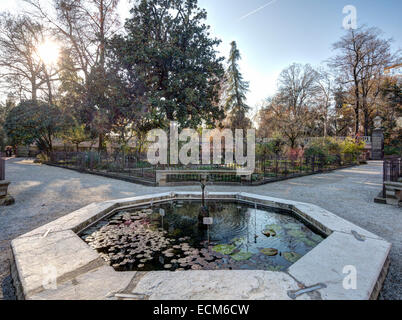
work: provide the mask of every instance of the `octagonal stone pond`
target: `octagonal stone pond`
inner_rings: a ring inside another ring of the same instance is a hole
[[[208,225],[201,224],[197,219],[201,204],[201,193],[171,192],[92,204],[19,237],[11,243],[13,256],[12,275],[19,299],[127,299],[132,300],[155,299],[233,299],[237,300],[260,299],[376,299],[388,270],[390,244],[381,238],[315,205],[245,193],[209,193],[207,200],[211,219]],[[352,271],[357,275],[356,287],[347,284]]]

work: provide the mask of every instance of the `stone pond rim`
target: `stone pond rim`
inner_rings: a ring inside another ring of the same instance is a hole
[[[107,216],[111,215],[119,210],[174,200],[201,200],[201,193],[193,192],[171,192],[103,202],[91,204],[21,236],[11,241],[12,255],[12,276],[18,299],[122,299],[176,299],[232,299],[236,300],[259,299],[263,300],[278,299],[290,299],[288,292],[300,289],[300,285],[307,287],[323,284],[327,287],[298,296],[297,299],[354,300],[377,299],[388,270],[391,244],[380,237],[365,230],[315,205],[247,193],[235,193],[221,192],[209,193],[208,199],[237,201],[256,203],[262,206],[271,207],[291,211],[303,221],[312,225],[328,237],[284,272],[262,271],[232,271],[228,270],[208,271],[179,271],[175,272],[163,271],[138,272],[134,271],[118,272],[101,259],[97,252],[89,247],[77,234],[84,229]],[[358,273],[357,290],[348,290],[343,287],[343,282],[346,275],[343,272],[346,266],[354,266]],[[48,274],[53,274],[58,283],[53,282]]]

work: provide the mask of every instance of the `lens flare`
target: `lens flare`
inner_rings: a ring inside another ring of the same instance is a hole
[[[42,61],[44,63],[48,65],[52,65],[57,63],[59,57],[60,51],[60,49],[57,43],[53,41],[46,41],[42,43],[37,47],[37,52],[38,56]]]

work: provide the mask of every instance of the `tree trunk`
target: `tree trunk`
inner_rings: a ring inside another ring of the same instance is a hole
[[[36,101],[37,99],[37,91],[36,80],[35,78],[31,80],[32,95],[31,97],[33,101]]]
[[[360,105],[360,95],[359,91],[358,82],[355,82],[355,100],[356,98],[355,105],[355,109],[354,107],[355,115],[355,134],[358,134],[359,132],[360,123],[359,119]]]

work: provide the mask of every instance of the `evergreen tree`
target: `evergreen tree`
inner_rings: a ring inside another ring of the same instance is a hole
[[[225,121],[225,126],[232,129],[246,129],[251,127],[251,121],[246,115],[250,108],[246,103],[246,94],[248,91],[249,85],[248,81],[244,81],[243,77],[239,70],[238,61],[242,58],[234,40],[231,44],[231,49],[228,61],[228,66],[225,77],[224,104],[224,110],[228,115]]]
[[[219,82],[224,72],[221,63],[222,59],[217,57],[216,47],[221,41],[210,37],[209,28],[204,22],[207,16],[206,11],[197,7],[197,0],[142,0],[131,9],[132,18],[126,21],[126,36],[117,36],[111,41],[110,46],[117,57],[125,67],[127,75],[135,75],[137,79],[127,79],[131,81],[140,82],[143,88],[141,100],[148,113],[152,114],[156,110],[168,121],[178,121],[181,127],[197,127],[203,123],[210,124],[215,120],[223,117],[223,113],[218,106],[219,94]]]

